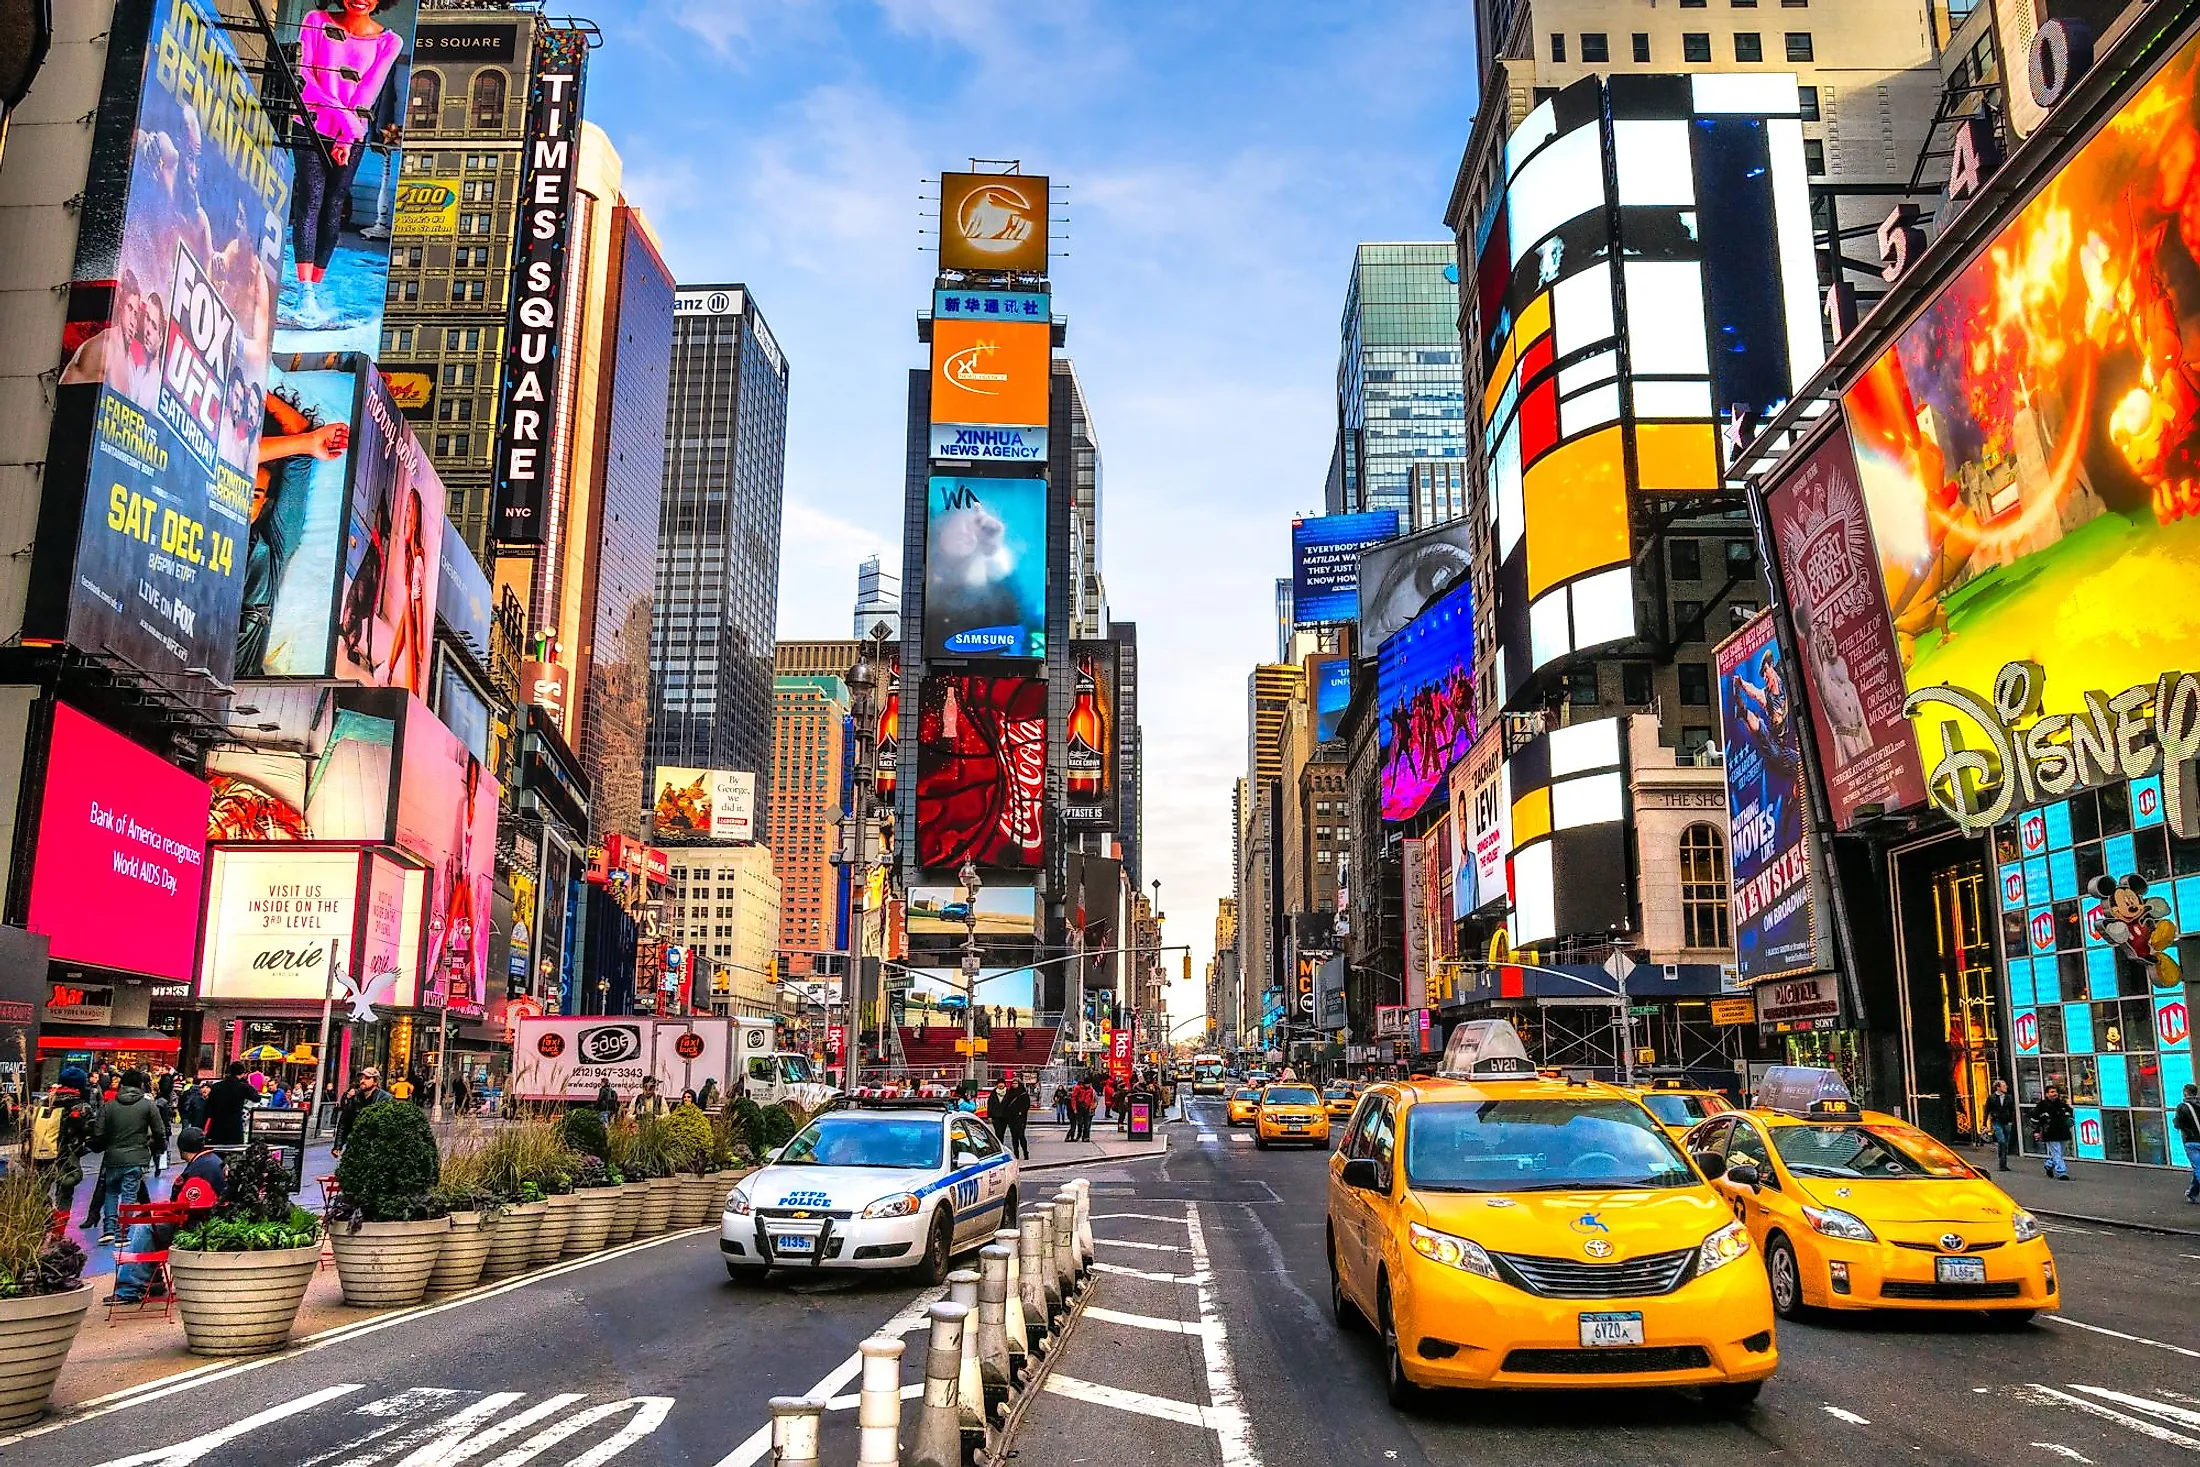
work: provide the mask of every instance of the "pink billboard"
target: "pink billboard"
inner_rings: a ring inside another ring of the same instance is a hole
[[[417,698],[407,698],[397,804],[397,844],[429,865],[426,917],[427,954],[420,1002],[470,1017],[483,1017],[487,1011],[490,917],[499,786],[454,734]]]
[[[41,801],[27,922],[28,931],[48,937],[51,960],[120,970],[185,983],[193,979],[204,877],[209,791],[207,784],[65,704],[57,703]]]
[[[1839,424],[1798,467],[1765,495],[1771,541],[1776,545],[1800,654],[1807,670],[1810,712],[1836,827],[1847,829],[1865,805],[1893,811],[1923,802],[1926,792],[1916,744],[1903,710],[1906,688],[1849,435]]]

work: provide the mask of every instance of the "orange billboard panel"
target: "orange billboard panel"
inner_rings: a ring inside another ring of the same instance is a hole
[[[943,270],[1012,272],[1044,275],[1047,269],[1048,179],[1042,175],[949,173],[942,175],[939,266]]]
[[[1051,327],[1043,322],[993,322],[937,319],[933,322],[931,420],[936,423],[994,426],[1045,426],[1048,420]]]

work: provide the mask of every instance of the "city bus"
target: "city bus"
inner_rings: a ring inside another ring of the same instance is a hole
[[[1224,1061],[1220,1054],[1209,1052],[1194,1054],[1192,1061],[1192,1094],[1221,1096],[1226,1093],[1227,1085]]]

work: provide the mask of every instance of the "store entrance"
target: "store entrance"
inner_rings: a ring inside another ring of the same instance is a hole
[[[1894,853],[1892,868],[1898,918],[1907,1107],[1916,1125],[1946,1141],[1977,1145],[1989,1134],[1983,1111],[1993,1080],[2006,1074],[2000,1029],[2001,983],[1984,846],[1975,841],[1950,837]]]

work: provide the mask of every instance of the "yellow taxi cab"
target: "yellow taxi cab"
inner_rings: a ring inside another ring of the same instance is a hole
[[[1256,1087],[1241,1087],[1231,1092],[1226,1103],[1226,1123],[1232,1127],[1253,1124],[1262,1092]]]
[[[1327,1146],[1330,1138],[1330,1118],[1320,1095],[1311,1084],[1273,1083],[1261,1088],[1254,1118],[1256,1147],[1263,1150],[1273,1144],[1292,1143]]]
[[[1715,1410],[1746,1412],[1778,1364],[1771,1297],[1746,1228],[1635,1095],[1617,1086],[1537,1073],[1508,1022],[1480,1019],[1454,1032],[1439,1078],[1375,1084],[1363,1095],[1331,1165],[1327,1218],[1333,1313],[1341,1327],[1372,1320],[1381,1338],[1389,1398],[1402,1409],[1416,1404],[1425,1388],[1694,1387]]]
[[[1710,1118],[1691,1131],[1686,1144],[1702,1168],[1714,1177],[1764,1257],[1775,1308],[1784,1319],[1815,1309],[1985,1310],[2004,1323],[2022,1324],[2041,1309],[2059,1309],[2059,1280],[2050,1249],[2038,1221],[1984,1175],[1938,1141],[1896,1117],[1859,1109],[1836,1071],[1803,1067],[1769,1069],[1752,1108]]]
[[[1359,1089],[1347,1083],[1337,1083],[1326,1087],[1322,1093],[1323,1103],[1328,1116],[1333,1123],[1340,1123],[1349,1119],[1357,1103]]]
[[[1736,1109],[1731,1102],[1715,1091],[1690,1086],[1678,1079],[1665,1079],[1638,1091],[1639,1097],[1674,1140],[1681,1140],[1697,1125],[1709,1117]]]

